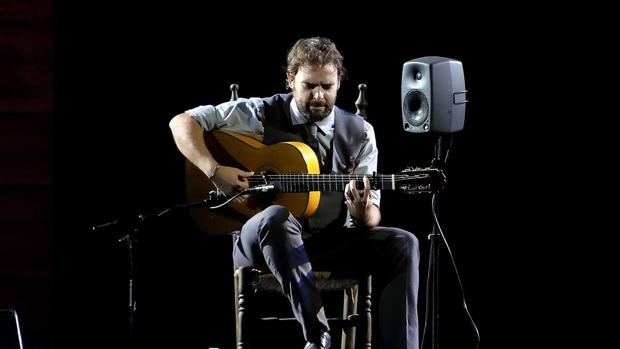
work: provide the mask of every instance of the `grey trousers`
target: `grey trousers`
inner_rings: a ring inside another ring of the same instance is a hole
[[[417,309],[419,277],[419,248],[417,238],[411,233],[401,229],[388,227],[375,227],[368,229],[346,228],[330,229],[302,240],[302,225],[285,207],[273,205],[249,219],[239,232],[233,255],[235,267],[250,266],[269,271],[276,277],[289,300],[296,318],[302,326],[306,340],[314,342],[322,330],[329,330],[319,292],[312,283],[312,268],[328,268],[336,274],[351,275],[367,272],[373,273],[373,291],[380,293],[378,305],[378,332],[379,348],[392,349],[418,349],[419,342],[418,335],[419,331]]]

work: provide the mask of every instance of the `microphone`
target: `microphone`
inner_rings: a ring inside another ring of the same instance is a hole
[[[280,192],[282,188],[281,184],[278,182],[271,182],[268,184],[264,184],[251,187],[246,190],[246,192],[261,192],[265,193],[270,192]]]

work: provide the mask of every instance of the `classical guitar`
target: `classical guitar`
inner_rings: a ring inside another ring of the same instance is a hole
[[[357,180],[357,188],[363,188],[363,174],[320,174],[318,160],[315,153],[308,145],[298,142],[284,142],[267,146],[250,137],[236,133],[219,130],[210,132],[205,132],[205,141],[209,150],[219,163],[226,166],[232,166],[255,172],[253,176],[247,177],[250,187],[269,183],[278,182],[278,192],[264,195],[253,195],[234,200],[220,209],[196,208],[190,210],[194,221],[203,232],[213,235],[225,234],[241,227],[246,220],[267,206],[273,204],[284,205],[295,217],[309,217],[317,210],[321,191],[344,191],[346,184],[353,180]],[[429,193],[440,189],[445,183],[445,176],[441,170],[433,168],[409,168],[397,174],[368,174],[373,189],[390,190],[399,190],[408,193]],[[209,193],[217,189],[207,176],[191,163],[187,161],[186,170],[186,186],[188,201],[196,201],[209,197]]]

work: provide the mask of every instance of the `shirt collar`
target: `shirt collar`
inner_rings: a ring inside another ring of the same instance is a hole
[[[293,125],[305,124],[309,122],[305,116],[299,110],[294,98],[291,101],[290,105],[292,121]],[[325,134],[329,134],[334,126],[334,114],[335,106],[328,115],[328,116],[322,120],[315,122],[318,128]]]

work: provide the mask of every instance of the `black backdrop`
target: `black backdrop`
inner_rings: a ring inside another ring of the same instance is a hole
[[[420,13],[409,7],[399,10],[379,9],[331,13],[325,8],[290,8],[278,16],[263,7],[215,9],[208,5],[183,8],[169,2],[158,5],[57,5],[55,9],[54,207],[54,341],[59,348],[118,347],[126,343],[127,263],[125,246],[117,242],[117,232],[92,233],[89,226],[170,206],[184,201],[183,159],[175,147],[167,125],[171,117],[191,107],[228,100],[230,83],[240,84],[240,96],[265,96],[283,91],[285,52],[298,37],[321,35],[333,38],[344,56],[350,79],[341,86],[338,105],[353,110],[359,82],[368,84],[369,119],[375,127],[380,151],[380,172],[391,173],[410,165],[427,166],[432,156],[432,137],[404,133],[400,119],[400,74],[404,61],[428,55],[448,56],[463,62],[468,96],[465,130],[456,135],[447,168],[449,187],[440,197],[439,216],[462,276],[469,307],[478,324],[487,349],[527,340],[518,329],[531,325],[515,321],[523,316],[529,302],[519,296],[537,284],[534,279],[525,285],[517,253],[532,246],[520,237],[535,206],[524,211],[518,200],[527,199],[528,182],[517,174],[535,161],[536,139],[517,123],[522,114],[516,94],[519,70],[514,67],[530,57],[527,39],[502,16],[488,16],[484,20],[455,11],[448,15],[437,12]],[[173,344],[188,348],[233,347],[234,331],[230,242],[227,237],[206,237],[195,230],[185,215],[178,214],[146,230],[137,247],[137,337],[141,344]],[[422,250],[420,315],[423,321],[425,272],[430,222],[430,197],[407,197],[397,193],[383,193],[384,224],[401,226],[416,233]],[[441,308],[443,348],[473,348],[474,334],[461,307],[456,278],[443,249]]]

